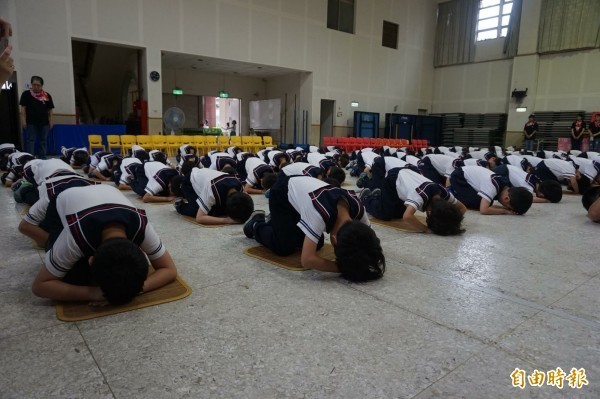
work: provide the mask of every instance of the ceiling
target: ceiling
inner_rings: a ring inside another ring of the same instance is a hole
[[[167,52],[162,52],[162,69],[193,70],[210,73],[229,74],[257,78],[271,78],[301,71],[297,70],[273,66],[221,59],[195,55]]]

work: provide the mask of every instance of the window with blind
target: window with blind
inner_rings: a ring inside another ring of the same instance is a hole
[[[354,34],[355,20],[355,0],[328,0],[327,21],[327,26],[328,28],[344,32]]]
[[[506,37],[510,21],[511,12],[513,7],[513,0],[481,0],[479,9],[476,40],[479,41],[494,39],[501,37]]]

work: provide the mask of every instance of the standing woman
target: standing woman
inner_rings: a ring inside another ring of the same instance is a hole
[[[537,123],[533,114],[528,116],[528,122],[524,125],[525,147],[526,151],[533,151],[533,141],[535,140],[537,132],[539,128]]]
[[[38,76],[32,76],[31,81],[31,89],[23,92],[20,99],[22,126],[26,126],[27,130],[26,152],[36,156],[44,160],[46,156],[47,138],[49,131],[53,126],[53,111],[54,105],[51,95],[43,90],[44,79]],[[39,152],[34,154],[36,140],[39,140]]]
[[[572,123],[571,130],[571,150],[581,150],[581,146],[583,135],[586,131],[586,124],[583,120],[583,114],[578,114],[575,122]]]

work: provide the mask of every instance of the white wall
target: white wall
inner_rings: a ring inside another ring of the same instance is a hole
[[[150,118],[160,118],[162,114],[162,89],[148,80],[147,71],[160,69],[160,54],[161,50],[273,65],[313,72],[313,87],[310,117],[314,125],[320,122],[320,98],[335,99],[343,115],[334,122],[342,125],[351,116],[350,100],[359,100],[362,110],[386,113],[398,105],[398,112],[415,113],[418,108],[431,109],[433,88],[433,48],[437,2],[417,0],[357,0],[356,35],[347,34],[325,28],[327,1],[323,0],[75,0],[8,0],[9,19],[14,22],[16,63],[20,77],[40,74],[47,78],[47,89],[56,96],[57,112],[71,113],[75,111],[70,42],[72,37],[101,42],[122,44],[146,48],[146,64],[141,68],[145,71]],[[399,24],[399,49],[395,50],[381,47],[382,24],[384,19]]]
[[[452,112],[477,113],[502,113],[507,112],[507,98],[511,81],[512,59],[499,61],[485,62],[437,68],[434,75],[435,87],[433,111],[437,113]]]

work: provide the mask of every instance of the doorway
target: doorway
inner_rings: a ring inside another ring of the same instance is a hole
[[[321,99],[320,125],[320,135],[319,142],[321,142],[323,137],[330,136],[334,136],[333,127],[334,116],[335,108],[335,100]]]

